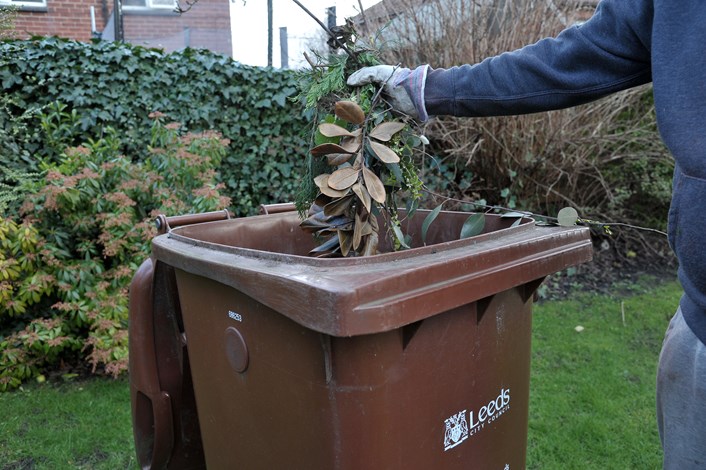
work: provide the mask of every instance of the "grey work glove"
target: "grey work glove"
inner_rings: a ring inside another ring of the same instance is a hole
[[[383,91],[388,101],[395,111],[405,114],[411,117],[426,121],[428,117],[424,105],[424,83],[428,66],[424,65],[412,70],[402,67],[387,65],[380,65],[363,68],[353,73],[347,80],[348,86],[361,86],[366,84],[375,83],[383,86]]]

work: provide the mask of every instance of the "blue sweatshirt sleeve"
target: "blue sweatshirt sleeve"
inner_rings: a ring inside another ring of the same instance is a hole
[[[474,65],[466,65],[445,69],[428,69],[424,89],[424,108],[429,115],[486,116],[522,114],[569,107],[588,102],[620,90],[651,82],[650,46],[653,10],[651,0],[602,0],[592,18],[584,24],[568,28],[555,38],[548,38],[518,50],[501,54]]]

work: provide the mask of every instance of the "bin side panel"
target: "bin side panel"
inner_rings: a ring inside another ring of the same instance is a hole
[[[374,335],[335,339],[333,351],[335,384],[341,439],[341,469],[465,469],[525,468],[527,434],[531,335],[531,300],[526,301],[522,287],[505,291],[488,299],[451,310],[425,320],[418,325],[411,339],[406,338],[403,330]]]
[[[209,468],[323,468],[337,470],[394,469],[481,469],[524,468],[527,433],[531,316],[531,304],[521,286],[391,331],[351,337],[331,337],[306,328],[245,295],[233,287],[177,270],[177,277],[206,459]],[[236,347],[228,334],[235,327],[247,347]],[[243,362],[235,357],[247,350],[247,367],[241,373]],[[299,308],[316,308],[316,298]]]
[[[232,288],[208,279],[177,270],[177,278],[204,449],[208,468],[272,469],[277,468],[332,468],[334,448],[331,420],[329,415],[324,346],[320,334],[301,326]],[[242,337],[242,345],[235,338]],[[243,353],[248,359],[242,362]]]

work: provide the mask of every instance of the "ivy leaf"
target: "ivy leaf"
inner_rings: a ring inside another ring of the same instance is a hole
[[[574,208],[570,207],[565,207],[559,211],[557,216],[558,224],[561,226],[575,226],[579,218],[578,212]]]
[[[422,227],[422,242],[426,245],[427,232],[430,226],[433,222],[438,216],[442,208],[443,204],[442,203],[429,213],[423,222]]]
[[[370,146],[373,152],[382,162],[387,163],[396,163],[400,161],[399,156],[395,152],[385,145],[374,141],[369,141]]]
[[[369,136],[378,140],[386,142],[390,140],[392,136],[403,129],[407,125],[400,122],[383,122],[378,125],[370,132]]]
[[[481,234],[483,231],[485,223],[485,214],[481,213],[471,214],[464,223],[462,227],[460,235],[460,239],[463,239],[475,236]]]

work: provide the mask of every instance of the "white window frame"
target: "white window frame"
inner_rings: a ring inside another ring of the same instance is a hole
[[[152,0],[143,0],[144,5],[127,5],[123,4],[122,8],[126,10],[168,10],[173,11],[177,6],[177,0],[170,0],[170,4],[163,3],[161,4],[156,1]]]
[[[0,0],[0,6],[16,6],[21,9],[25,7],[29,7],[40,8],[46,9],[47,5],[47,0],[32,1],[20,0]]]

